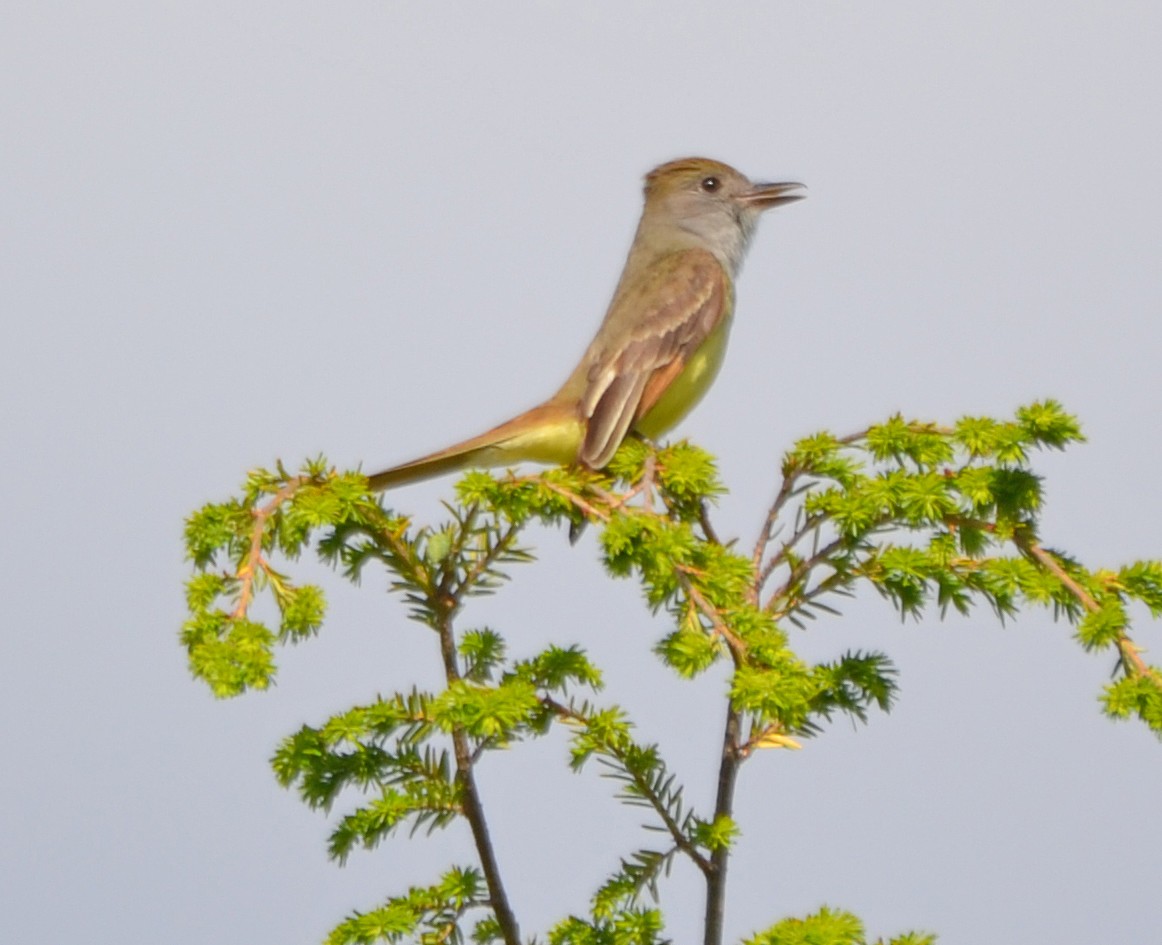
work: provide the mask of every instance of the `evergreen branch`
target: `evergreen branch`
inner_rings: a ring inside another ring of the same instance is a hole
[[[691,579],[692,568],[679,565],[675,565],[679,583],[696,609],[702,613],[710,622],[715,632],[726,642],[736,666],[741,665],[745,658],[747,650],[747,644],[729,628],[717,608],[712,605],[695,585]]]
[[[709,509],[705,500],[699,501],[699,522],[708,541],[713,544],[721,546],[722,542],[717,535],[709,516]]]
[[[642,467],[639,479],[619,498],[618,507],[626,506],[639,495],[643,496],[642,507],[649,512],[653,512],[653,497],[656,490],[657,454],[656,447],[650,449],[646,455]]]
[[[1032,557],[1055,577],[1079,602],[1091,614],[1099,613],[1103,608],[1092,595],[1066,572],[1056,557],[1036,542],[1017,532],[1013,537],[1014,544]],[[1142,659],[1139,649],[1123,628],[1116,636],[1115,644],[1128,675],[1148,678],[1162,691],[1162,677]]]
[[[341,864],[345,863],[352,849],[357,843],[366,849],[374,848],[382,839],[391,835],[409,818],[414,818],[411,831],[413,835],[427,822],[429,832],[446,825],[464,812],[457,787],[444,781],[426,781],[410,780],[402,790],[385,786],[380,797],[342,818],[332,833],[329,844],[329,855]]]
[[[790,556],[793,549],[808,535],[814,533],[816,548],[818,543],[818,536],[823,526],[830,519],[826,513],[808,514],[800,507],[795,518],[802,521],[789,538],[783,541],[780,549],[767,560],[760,569],[756,568],[756,604],[757,596],[770,577]],[[802,486],[798,491],[799,495],[811,487]]]
[[[1162,671],[1148,665],[1131,639],[1127,606],[1136,600],[1162,615],[1162,562],[1137,562],[1116,573],[1090,570],[1035,540],[1042,491],[1028,454],[1081,439],[1075,422],[1051,401],[1019,410],[1016,423],[964,417],[952,428],[894,418],[843,438],[824,433],[801,441],[784,458],[781,481],[748,559],[718,540],[707,501],[720,490],[711,458],[694,447],[627,443],[603,473],[567,467],[503,483],[479,472],[460,482],[460,504],[445,527],[412,532],[407,518],[389,518],[358,475],[324,477],[320,460],[293,478],[284,470],[252,474],[244,501],[207,507],[187,525],[187,544],[199,573],[186,588],[194,619],[183,630],[198,672],[222,693],[264,683],[273,675],[272,646],[314,633],[322,618],[321,590],[299,588],[271,567],[276,556],[295,558],[316,528],[331,527],[317,547],[324,560],[342,563],[353,581],[373,557],[393,571],[393,584],[439,639],[446,691],[359,708],[290,739],[273,759],[280,782],[297,783],[304,802],[325,808],[346,787],[380,794],[341,823],[331,847],[340,858],[356,843],[372,846],[404,823],[434,828],[465,817],[482,867],[394,898],[381,910],[351,919],[334,942],[418,941],[459,944],[467,910],[490,909],[472,935],[479,944],[520,945],[519,927],[506,894],[474,770],[484,752],[530,733],[543,734],[554,717],[574,726],[573,765],[596,755],[624,803],[648,808],[645,827],[669,836],[662,849],[634,852],[593,896],[593,922],[570,917],[548,935],[553,945],[659,941],[660,912],[635,908],[680,851],[691,859],[706,880],[704,945],[721,945],[737,777],[744,761],[759,748],[796,747],[791,734],[814,734],[839,711],[864,722],[873,706],[888,711],[896,689],[894,668],[885,654],[857,652],[809,666],[794,653],[779,620],[795,622],[830,609],[822,599],[866,580],[907,617],[934,603],[963,612],[985,600],[1003,620],[1030,604],[1046,606],[1075,624],[1083,648],[1116,648],[1125,677],[1107,688],[1106,713],[1116,718],[1135,713],[1162,734]],[[528,556],[515,542],[526,521],[601,523],[606,566],[616,577],[637,573],[651,608],[668,610],[678,627],[654,649],[677,673],[693,677],[729,652],[733,660],[712,819],[705,822],[686,809],[680,786],[652,745],[637,744],[619,710],[595,711],[586,703],[553,701],[573,683],[597,687],[601,677],[577,648],[553,649],[528,661],[509,662],[499,635],[487,630],[466,632],[457,646],[453,621],[470,595],[488,593],[505,578],[500,568]],[[785,920],[753,939],[753,945],[814,941],[858,945],[865,937],[854,917],[824,909],[812,917]],[[257,593],[270,589],[284,617],[278,637],[246,619]],[[234,574],[203,573],[223,547],[235,563]],[[450,734],[452,752],[422,745],[437,730]],[[897,945],[927,941],[908,934]]]
[[[775,499],[769,508],[761,528],[752,553],[752,569],[756,576],[751,592],[751,604],[758,607],[761,589],[769,575],[778,564],[771,564],[764,568],[762,560],[767,547],[773,539],[776,525],[784,507],[795,493],[795,483],[803,471],[797,471],[785,476]]]
[[[799,918],[787,918],[743,941],[742,945],[834,945],[935,945],[936,935],[912,932],[892,937],[889,943],[880,937],[872,944],[866,936],[862,922],[852,913],[823,906],[818,912]]]
[[[415,546],[394,529],[384,527],[375,529],[371,534],[375,541],[380,559],[397,573],[406,572],[416,586],[425,590],[431,590],[431,575],[424,563],[416,554]],[[387,549],[385,554],[383,550],[385,544]]]
[[[510,523],[503,532],[498,532],[494,540],[489,542],[488,550],[483,554],[476,555],[472,565],[465,573],[452,593],[458,599],[472,588],[493,565],[500,561],[511,548],[522,527],[516,523]]]
[[[817,598],[829,593],[841,592],[850,596],[851,592],[847,586],[852,582],[854,574],[842,568],[836,567],[833,573],[822,579],[808,590],[801,593],[798,598],[799,606],[813,605],[827,610],[832,613],[838,613],[838,611],[820,604],[814,604]],[[774,611],[776,617],[781,616],[782,612]],[[834,563],[828,562],[834,567]]]
[[[661,937],[663,925],[661,913],[655,909],[627,909],[618,911],[609,917],[595,917],[592,921],[571,915],[549,930],[547,940],[550,945],[670,945],[669,940]]]
[[[1025,529],[1015,529],[1009,538],[1019,550],[1034,560],[1045,570],[1054,576],[1058,581],[1089,614],[1099,614],[1102,610],[1102,606],[1095,597],[1067,572],[1055,555],[1046,549]],[[1117,633],[1114,642],[1128,675],[1144,677],[1150,680],[1162,691],[1162,679],[1157,670],[1150,666],[1142,659],[1139,649],[1123,626]],[[956,517],[956,525],[973,527],[992,534],[996,534],[996,525],[990,522],[966,518]]]
[[[506,945],[521,945],[519,926],[507,896],[489,830],[479,789],[474,776],[473,756],[464,727],[457,725],[452,728],[452,736],[457,775],[463,794],[463,812],[469,824],[489,894],[489,899]],[[451,620],[456,604],[445,606],[438,628],[446,681],[449,686],[460,681],[455,638]]]
[[[470,868],[453,868],[441,878],[439,883],[425,887],[412,887],[405,894],[392,897],[382,906],[365,913],[355,913],[330,932],[325,945],[368,945],[378,941],[399,942],[410,936],[416,941],[439,943],[462,940],[459,924],[470,910],[489,908],[489,901],[481,896],[479,873]]]
[[[557,483],[541,480],[539,484],[555,494],[559,495],[579,509],[589,518],[604,522],[608,522],[611,517],[610,513],[594,505],[576,493]],[[613,497],[606,497],[609,503],[613,503]]]
[[[635,797],[645,801],[645,805],[654,811],[677,848],[687,855],[704,875],[709,876],[712,865],[689,838],[670,811],[678,796],[673,794],[668,804],[665,796],[674,776],[666,777],[664,764],[658,760],[653,767],[658,773],[653,781],[647,779],[630,758],[631,752],[646,753],[626,736],[620,739],[605,736],[596,732],[590,724],[589,716],[546,695],[541,697],[542,703],[561,719],[581,725],[596,741],[601,754],[619,773],[619,777],[632,787]]]
[[[657,903],[659,897],[657,885],[660,877],[663,873],[668,875],[673,859],[679,848],[675,845],[663,852],[654,850],[636,850],[629,859],[622,858],[619,869],[600,887],[591,899],[594,916],[600,919],[611,917],[619,906],[631,908],[637,904],[645,889]]]
[[[715,821],[732,817],[735,788],[739,768],[743,759],[739,749],[741,722],[741,713],[728,701],[719,768],[715,807]],[[721,844],[712,851],[708,870],[703,870],[707,884],[707,892],[704,922],[704,945],[722,945],[729,846]]]
[[[444,568],[434,590],[437,599],[431,602],[434,612],[445,617],[459,608],[459,596],[467,585],[467,578],[453,591],[452,586],[455,576],[455,566]],[[473,503],[459,519],[458,528],[449,547],[443,557],[443,562],[457,562],[461,560],[469,538],[477,534],[474,527],[480,508]],[[442,626],[437,628],[443,636],[444,630]],[[451,627],[447,629],[451,635]]]
[[[776,534],[776,526],[784,508],[790,500],[804,491],[810,485],[797,485],[803,476],[819,476],[823,474],[808,457],[788,453],[783,462],[783,480],[772,504],[768,509],[752,553],[753,572],[757,575],[750,602],[757,606],[762,587],[768,578],[784,559],[785,554],[813,529],[821,525],[827,516],[821,516],[813,522],[809,518],[784,545],[782,550],[764,567],[762,560],[764,553]],[[827,446],[831,451],[854,445],[868,436],[869,430],[865,429],[842,437],[827,437]]]
[[[820,564],[829,561],[834,553],[850,543],[850,539],[841,536],[834,539],[792,567],[786,581],[771,594],[764,609],[770,614],[777,614],[775,603],[792,597],[793,589]],[[797,599],[802,601],[810,598],[805,594],[800,594]],[[778,562],[773,557],[768,565],[774,563],[777,568]],[[764,572],[764,583],[768,575]],[[814,590],[818,593],[820,584]],[[789,609],[795,609],[793,603]],[[836,574],[842,573],[837,569]],[[810,596],[819,596],[816,593]]]
[[[285,485],[277,491],[267,503],[250,511],[253,520],[248,551],[242,559],[235,575],[239,583],[237,603],[230,616],[231,620],[243,620],[254,597],[254,587],[259,571],[269,575],[270,567],[262,552],[267,522],[283,503],[289,500],[300,486],[311,480],[307,477],[295,476],[288,479]]]

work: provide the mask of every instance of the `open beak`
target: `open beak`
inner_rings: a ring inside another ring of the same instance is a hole
[[[762,209],[767,209],[799,200],[805,198],[805,194],[793,192],[805,188],[804,184],[793,182],[782,182],[780,183],[756,183],[750,191],[739,195],[739,199],[746,204]]]

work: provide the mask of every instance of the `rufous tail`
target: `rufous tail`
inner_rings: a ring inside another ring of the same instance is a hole
[[[419,481],[462,469],[495,467],[531,461],[553,464],[571,463],[575,460],[581,436],[581,427],[574,407],[551,400],[483,433],[439,451],[368,476],[370,488],[377,491]]]

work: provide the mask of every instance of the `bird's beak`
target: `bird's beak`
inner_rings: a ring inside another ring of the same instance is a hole
[[[739,198],[743,203],[763,210],[803,199],[807,195],[792,192],[801,189],[806,189],[804,184],[793,182],[783,182],[779,183],[755,183],[751,190],[740,194]]]

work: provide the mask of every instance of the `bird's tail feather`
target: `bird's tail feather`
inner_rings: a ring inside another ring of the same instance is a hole
[[[582,434],[582,428],[574,407],[551,400],[485,432],[442,450],[368,476],[371,489],[377,491],[419,481],[446,473],[476,467],[494,467],[530,461],[552,464],[566,464],[575,461]]]

